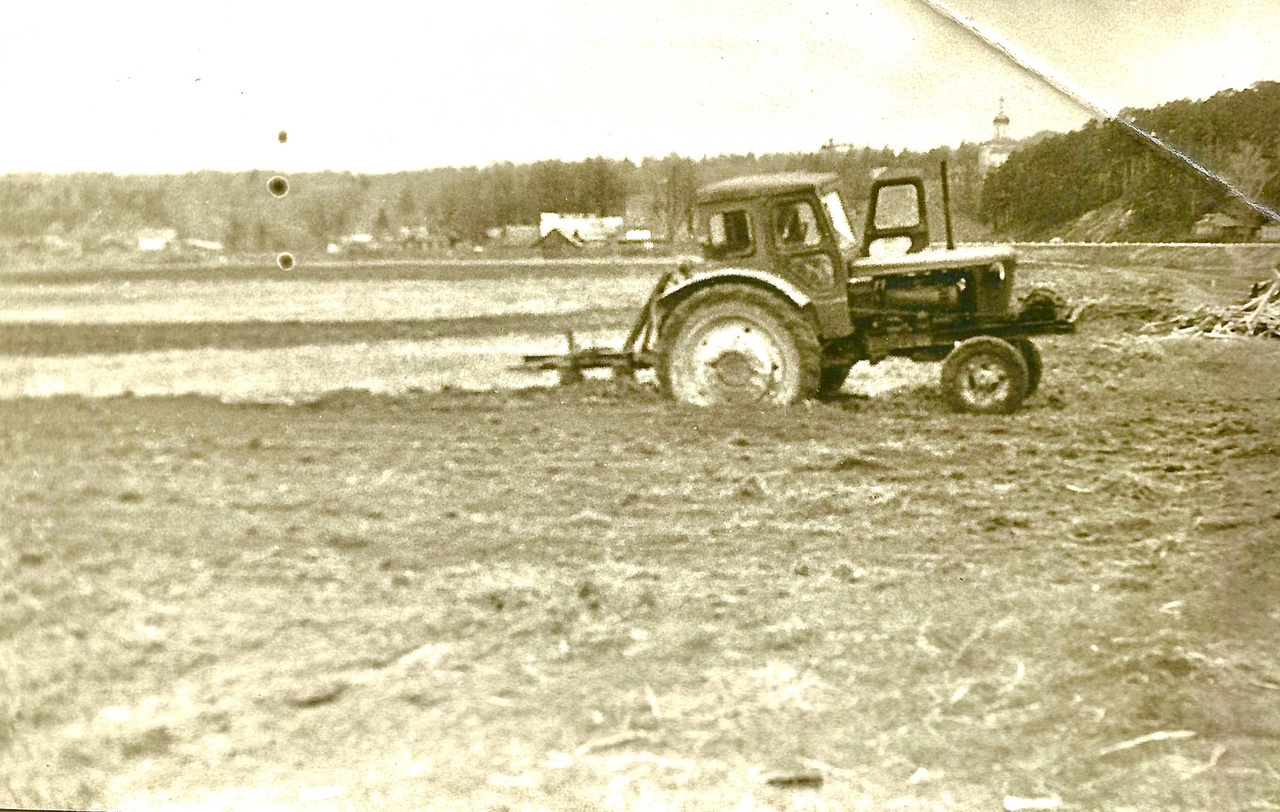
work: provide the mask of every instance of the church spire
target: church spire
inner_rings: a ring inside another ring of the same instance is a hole
[[[1004,110],[1004,98],[1000,96],[999,103],[999,111],[997,115],[993,120],[994,132],[994,140],[999,141],[1003,141],[1008,139],[1008,131],[1010,120]]]

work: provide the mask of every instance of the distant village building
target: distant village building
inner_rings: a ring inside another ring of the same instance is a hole
[[[1223,213],[1216,212],[1204,215],[1193,227],[1193,234],[1196,239],[1207,241],[1228,242],[1237,242],[1249,239],[1251,229],[1235,218]]]
[[[652,231],[647,228],[629,228],[618,241],[619,251],[625,255],[634,255],[646,253],[655,250],[656,242]]]
[[[126,252],[131,250],[136,246],[136,241],[124,236],[117,234],[109,234],[99,238],[93,249],[100,252]]]
[[[138,232],[136,245],[139,251],[150,252],[165,251],[176,238],[176,230],[171,228],[165,229],[147,230]]]
[[[565,234],[558,228],[554,228],[534,241],[533,246],[539,249],[545,258],[561,258],[574,255],[581,251],[585,246],[585,241],[578,236]]]
[[[373,235],[368,233],[354,233],[341,236],[336,243],[330,243],[327,249],[327,253],[334,254],[366,254],[376,252],[380,247],[374,239]]]
[[[1257,239],[1263,242],[1280,242],[1280,222],[1271,221],[1260,227],[1257,234]]]
[[[539,233],[541,238],[545,238],[552,230],[557,230],[567,237],[571,237],[586,243],[603,243],[616,239],[624,227],[624,217],[605,217],[577,214],[544,213],[540,214]]]
[[[979,163],[980,172],[985,175],[995,168],[1004,164],[1015,147],[1016,143],[1008,134],[1010,120],[1004,111],[1004,99],[1000,98],[998,115],[993,119],[993,138],[980,146]]]
[[[215,253],[222,251],[224,247],[221,242],[194,238],[189,238],[182,241],[183,247],[191,250]]]
[[[399,251],[410,253],[418,253],[439,252],[447,250],[450,246],[450,242],[447,236],[434,233],[426,226],[409,227],[405,226],[400,228],[395,239],[395,244]]]
[[[542,236],[538,226],[514,224],[486,229],[486,235],[491,246],[503,248],[527,248],[532,245]]]

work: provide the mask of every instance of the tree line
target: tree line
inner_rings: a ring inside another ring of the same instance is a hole
[[[218,241],[231,251],[320,249],[354,232],[389,238],[407,228],[453,243],[479,243],[495,227],[536,224],[542,211],[628,217],[628,224],[653,229],[655,237],[680,240],[689,234],[697,188],[709,182],[749,173],[800,170],[837,172],[848,206],[861,212],[873,176],[884,169],[922,171],[930,181],[931,221],[940,233],[938,163],[948,160],[957,238],[1055,236],[1085,215],[1100,210],[1123,211],[1122,225],[1107,237],[1125,239],[1180,239],[1207,213],[1222,211],[1254,226],[1262,219],[1219,184],[1207,180],[1113,121],[1095,121],[1076,131],[1031,138],[984,179],[979,162],[980,145],[969,143],[922,152],[866,148],[823,148],[801,153],[726,155],[695,159],[674,154],[635,162],[604,158],[420,170],[378,175],[326,172],[289,176],[290,193],[278,199],[266,191],[272,171],[202,172],[168,176],[96,174],[0,176],[0,239],[57,236],[89,245],[111,235],[129,236],[143,229],[173,229],[179,237]],[[1280,82],[1261,82],[1243,91],[1223,91],[1204,101],[1181,100],[1147,110],[1125,111],[1122,115],[1199,163],[1223,171],[1241,192],[1273,208],[1280,207],[1280,128]]]
[[[231,251],[320,249],[352,232],[390,238],[404,229],[425,230],[452,243],[478,243],[495,227],[537,224],[542,211],[628,217],[629,224],[651,227],[657,239],[683,239],[691,232],[696,189],[707,183],[741,174],[800,170],[838,173],[849,206],[861,211],[873,176],[884,168],[928,172],[937,199],[937,163],[950,161],[953,201],[962,235],[981,230],[976,220],[981,191],[977,144],[922,153],[884,149],[818,149],[810,153],[726,155],[696,159],[675,155],[635,162],[596,157],[574,162],[554,160],[526,164],[498,163],[483,167],[444,168],[376,175],[330,172],[289,175],[289,193],[276,198],[266,190],[273,173],[265,169],[238,173],[202,172],[171,176],[129,176],[98,174],[0,176],[0,238],[31,238],[51,234],[91,244],[108,235],[129,235],[145,229],[173,229],[178,237],[218,241]]]
[[[1125,212],[1117,238],[1162,240],[1187,238],[1196,222],[1208,213],[1223,212],[1248,225],[1260,225],[1264,218],[1235,197],[1223,184],[1204,178],[1182,160],[1137,137],[1120,122],[1099,120],[1071,133],[1053,135],[1016,151],[987,177],[980,205],[981,215],[1001,233],[1018,237],[1049,236],[1086,214],[1108,206]],[[1203,101],[1179,100],[1151,109],[1122,111],[1121,116],[1201,165],[1220,172],[1248,197],[1274,209],[1280,204],[1280,176],[1276,171],[1280,141],[1280,82],[1260,82],[1243,91],[1225,90]]]

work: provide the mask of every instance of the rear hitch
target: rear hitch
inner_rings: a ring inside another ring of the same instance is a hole
[[[614,377],[633,377],[636,370],[652,366],[652,354],[650,346],[657,333],[657,303],[669,283],[679,272],[669,270],[662,274],[642,308],[621,350],[602,347],[579,347],[572,329],[566,330],[567,354],[524,355],[522,363],[512,368],[529,371],[557,371],[559,385],[570,385],[582,382],[584,370],[604,368],[612,369]]]

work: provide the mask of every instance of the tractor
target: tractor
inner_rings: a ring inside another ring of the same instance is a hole
[[[930,248],[924,182],[918,174],[874,179],[860,239],[848,218],[834,174],[791,172],[738,177],[704,186],[697,193],[696,221],[702,257],[661,275],[621,350],[576,347],[571,333],[568,356],[525,356],[525,367],[559,370],[563,379],[575,379],[585,368],[608,367],[625,374],[652,368],[662,390],[678,401],[700,405],[751,403],[782,406],[806,399],[837,395],[854,363],[895,357],[942,362],[941,390],[953,410],[972,413],[1011,413],[1036,390],[1043,364],[1031,336],[1074,332],[1078,312],[1047,288],[1035,288],[1015,303],[1016,255],[1010,247],[953,247],[944,165],[942,177],[948,248]]]

